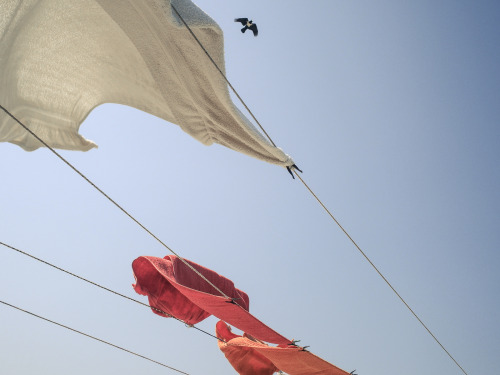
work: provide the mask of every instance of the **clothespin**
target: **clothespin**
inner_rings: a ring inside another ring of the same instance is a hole
[[[292,169],[297,170],[302,173],[303,173],[302,170],[300,170],[294,163],[292,166],[288,166],[286,167],[288,171],[291,175],[293,179],[295,179],[294,175],[292,171]]]
[[[296,344],[302,340],[298,340],[292,339],[290,344],[287,345],[298,347],[296,348],[300,348],[300,351],[307,351],[306,348],[310,347],[308,346],[301,347]]]

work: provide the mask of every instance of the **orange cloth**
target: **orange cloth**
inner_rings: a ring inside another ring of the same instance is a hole
[[[229,326],[224,321],[219,321],[216,325],[216,334],[218,338],[222,339],[227,342],[218,341],[218,346],[235,370],[241,375],[271,375],[279,370],[272,362],[263,355],[251,348],[246,347],[234,346],[227,343],[232,340],[241,337],[232,333]]]
[[[288,346],[282,345],[274,347],[231,333],[229,328],[224,322],[218,321],[216,328],[217,336],[226,340],[226,344],[219,341],[219,347],[223,352],[233,367],[237,370],[240,375],[257,375],[272,374],[272,372],[256,372],[258,367],[252,367],[254,363],[263,363],[262,357],[274,366],[275,371],[281,370],[291,375],[350,375],[347,372],[337,367],[307,351],[302,350],[302,348],[289,345]],[[271,370],[270,364],[266,369]]]
[[[136,282],[133,286],[137,293],[148,296],[149,304],[153,307],[152,311],[161,316],[166,317],[156,309],[163,311],[189,324],[195,324],[210,316],[213,312],[207,310],[201,302],[205,299],[215,299],[224,307],[229,305],[226,298],[220,297],[220,293],[198,275],[176,256],[172,255],[163,258],[142,256],[133,261],[132,266]],[[249,309],[249,299],[246,293],[236,288],[232,281],[220,275],[213,271],[188,260],[185,261],[231,298],[235,298],[244,311]]]
[[[136,280],[134,287],[137,293],[148,296],[150,305],[180,319],[189,324],[195,324],[212,315],[217,317],[261,340],[277,344],[287,344],[291,341],[275,331],[249,313],[249,299],[246,293],[236,288],[232,281],[207,268],[186,259],[186,261],[226,294],[229,298],[224,297],[173,254],[162,258],[142,256],[133,261],[132,266]],[[153,309],[158,315],[166,316]]]

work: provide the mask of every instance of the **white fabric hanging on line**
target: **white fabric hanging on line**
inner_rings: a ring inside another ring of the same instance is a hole
[[[211,18],[189,0],[71,0],[0,0],[0,104],[54,148],[86,151],[97,145],[78,133],[81,124],[93,108],[104,103],[117,103],[134,107],[178,125],[186,132],[204,144],[209,145],[215,142],[259,159],[282,166],[292,166],[293,160],[280,149],[273,146],[236,107],[229,96],[227,84],[173,10],[171,4],[177,9],[224,73],[224,51],[222,30]],[[43,145],[2,111],[0,115],[0,141],[15,143],[28,151],[35,150]],[[144,126],[137,124],[141,132],[149,131]]]

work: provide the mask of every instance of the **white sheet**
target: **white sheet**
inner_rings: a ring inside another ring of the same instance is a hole
[[[204,144],[209,145],[215,142],[264,161],[288,167],[294,163],[282,150],[271,145],[231,101],[226,83],[171,8],[170,0],[0,0],[0,103],[49,144],[56,148],[85,151],[97,146],[77,133],[81,124],[92,109],[103,103],[119,103],[140,109],[178,125],[186,132]],[[190,26],[218,65],[224,72],[224,51],[222,30],[211,18],[189,0],[175,0],[171,2]],[[29,151],[37,149],[42,144],[1,111],[0,116],[0,141],[14,143]],[[138,131],[148,131],[147,127],[138,124]]]

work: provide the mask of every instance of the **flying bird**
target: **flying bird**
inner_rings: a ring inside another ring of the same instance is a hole
[[[237,18],[233,21],[238,22],[239,22],[244,26],[241,30],[242,33],[246,33],[244,32],[248,29],[252,30],[253,33],[255,37],[258,35],[258,31],[257,26],[252,20],[248,20],[248,18]]]

